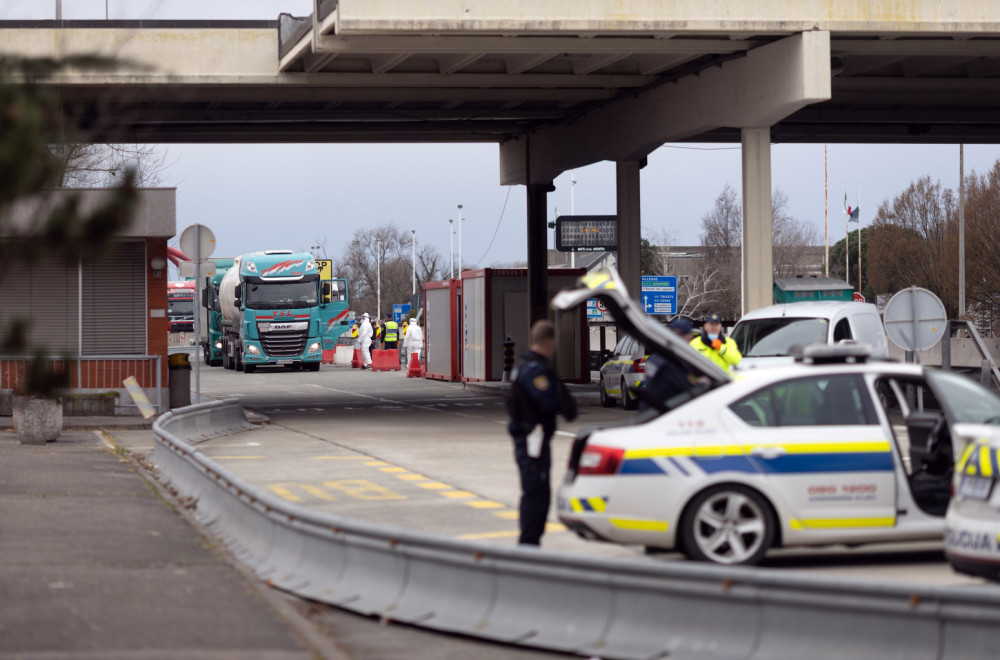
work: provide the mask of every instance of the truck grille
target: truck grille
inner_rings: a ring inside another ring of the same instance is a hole
[[[292,357],[301,355],[304,351],[307,339],[307,331],[292,331],[290,332],[277,332],[261,333],[261,343],[264,353],[270,357]]]

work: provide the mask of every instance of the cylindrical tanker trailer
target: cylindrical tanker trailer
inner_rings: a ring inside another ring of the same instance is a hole
[[[233,265],[221,279],[218,292],[222,316],[222,359],[224,367],[252,373],[258,366],[288,366],[295,369],[319,370],[322,358],[322,341],[320,317],[320,301],[329,297],[329,291],[321,291],[320,277],[315,259],[309,253],[293,253],[289,251],[266,251],[247,254],[235,258]],[[326,289],[330,284],[324,283],[322,288]]]

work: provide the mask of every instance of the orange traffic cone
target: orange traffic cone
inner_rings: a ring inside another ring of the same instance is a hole
[[[418,353],[411,353],[411,360],[409,364],[407,375],[408,378],[422,378],[424,374],[419,360]]]
[[[361,349],[356,348],[353,350],[353,354],[351,364],[352,368],[360,368],[362,365],[362,354]]]

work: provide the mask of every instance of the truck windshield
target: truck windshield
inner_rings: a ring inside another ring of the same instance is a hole
[[[245,303],[246,307],[254,309],[278,309],[314,307],[318,305],[318,279],[304,282],[288,282],[248,284]]]
[[[173,318],[180,317],[193,317],[194,311],[194,304],[193,300],[171,300],[169,303],[169,317]]]
[[[828,322],[826,319],[812,318],[792,318],[785,317],[740,321],[731,335],[744,357],[756,357],[787,356],[794,345],[805,345],[816,342],[827,343]]]

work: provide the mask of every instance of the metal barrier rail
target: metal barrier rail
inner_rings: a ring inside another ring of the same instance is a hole
[[[47,368],[54,370],[70,369],[70,391],[83,393],[117,391],[121,401],[130,401],[129,396],[122,382],[127,376],[135,376],[140,386],[147,390],[155,388],[150,398],[158,413],[163,411],[162,392],[163,385],[161,356],[137,355],[100,355],[73,357],[53,355],[44,357]],[[0,356],[0,390],[13,390],[26,372],[27,365],[37,359],[32,356]]]
[[[153,425],[156,443],[152,459],[179,494],[196,502],[196,515],[269,585],[354,611],[435,629],[514,644],[608,658],[659,658],[776,660],[901,658],[906,660],[988,658],[1000,647],[1000,589],[988,587],[932,587],[802,575],[773,570],[634,560],[616,560],[453,540],[428,533],[374,525],[294,506],[246,482],[204,456],[185,436],[194,432],[203,440],[218,420],[216,436],[250,426],[237,400],[195,405],[165,414]]]

